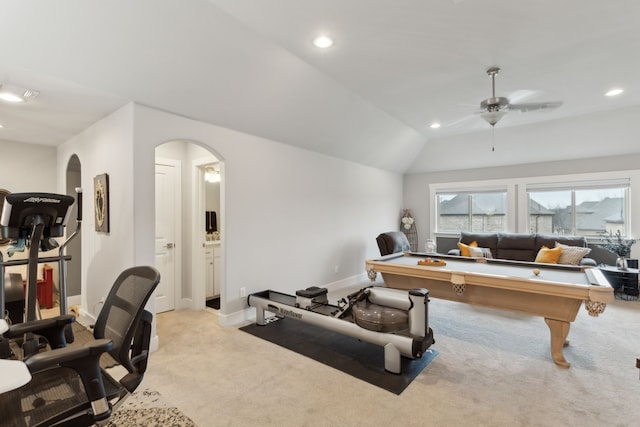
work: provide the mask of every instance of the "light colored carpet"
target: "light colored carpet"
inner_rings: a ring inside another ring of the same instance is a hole
[[[232,328],[218,326],[216,312],[212,310],[167,312],[156,317],[160,348],[152,356],[143,385],[158,391],[200,426],[369,426],[373,425],[442,426],[631,426],[640,423],[640,407],[637,403],[640,390],[636,357],[640,357],[640,301],[618,301],[609,305],[600,317],[590,317],[582,307],[569,335],[571,345],[565,349],[565,356],[572,365],[568,370],[554,365],[549,352],[549,331],[542,318],[431,299],[428,310],[439,356],[398,396],[288,350]]]
[[[157,391],[144,387],[144,379],[142,385],[122,402],[117,408],[109,419],[107,427],[150,427],[154,426],[195,427],[195,423],[169,402]],[[101,366],[109,371],[111,376],[118,379],[127,374],[126,369],[120,365],[106,352],[101,358]],[[78,321],[73,323],[74,341],[72,345],[80,345],[94,340],[93,332]]]

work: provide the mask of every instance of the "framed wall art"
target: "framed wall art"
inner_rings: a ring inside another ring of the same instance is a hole
[[[94,177],[94,201],[95,223],[95,230],[98,232],[102,232],[109,233],[109,183],[108,174],[105,173]]]

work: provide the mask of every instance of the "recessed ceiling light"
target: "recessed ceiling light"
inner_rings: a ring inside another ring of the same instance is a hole
[[[333,46],[334,42],[332,38],[328,36],[324,35],[319,35],[321,36],[316,37],[313,41],[314,46],[324,49]]]
[[[0,99],[7,102],[14,103],[24,102],[24,100],[20,97],[12,93],[2,92],[0,92]]]
[[[430,126],[431,129],[437,129],[441,127],[440,123],[432,123]]]
[[[624,92],[624,90],[619,88],[614,88],[605,93],[605,97],[606,96],[610,97],[619,95]]]
[[[4,127],[1,123],[0,126],[0,128],[3,128]]]
[[[34,90],[22,88],[17,86],[5,83],[0,83],[0,99],[6,102],[15,103],[25,102],[38,96],[39,92]]]

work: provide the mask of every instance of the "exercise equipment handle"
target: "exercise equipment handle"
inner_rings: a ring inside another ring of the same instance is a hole
[[[77,221],[80,222],[82,221],[82,210],[83,190],[80,186],[75,188],[77,195]]]

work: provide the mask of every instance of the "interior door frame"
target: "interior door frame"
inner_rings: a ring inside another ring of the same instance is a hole
[[[196,310],[201,310],[206,307],[205,270],[206,265],[204,251],[205,235],[203,231],[205,228],[204,219],[205,205],[205,198],[204,171],[203,166],[211,164],[211,159],[204,159],[200,158],[192,161],[192,195],[194,202],[195,211],[193,217],[191,233],[192,233],[192,253],[191,262],[192,284],[204,284],[201,286],[192,286],[192,293],[193,299],[192,304],[192,308]],[[224,275],[221,270],[220,298],[222,304],[223,296],[223,292]],[[222,214],[218,220],[221,229]],[[221,212],[222,210],[222,187],[221,189]],[[222,163],[216,156],[216,161]]]
[[[205,199],[204,172],[202,166],[210,163],[210,161],[201,159],[192,160],[192,195],[194,202],[194,212],[192,216],[192,255],[191,260],[192,284],[192,309],[197,310],[201,310],[205,308],[206,291],[205,290],[205,274],[204,231],[205,227],[204,222],[204,214],[200,215],[197,212],[204,212],[204,197]],[[198,283],[204,284],[201,286],[194,286]]]
[[[182,265],[183,253],[182,222],[182,213],[181,209],[176,209],[174,217],[174,271],[173,308],[174,310],[182,307],[181,301],[182,299]],[[154,164],[154,172],[157,165],[162,165],[174,167],[176,171],[177,182],[175,184],[175,198],[174,200],[175,206],[182,207],[182,163],[180,160],[160,157],[155,157]]]

